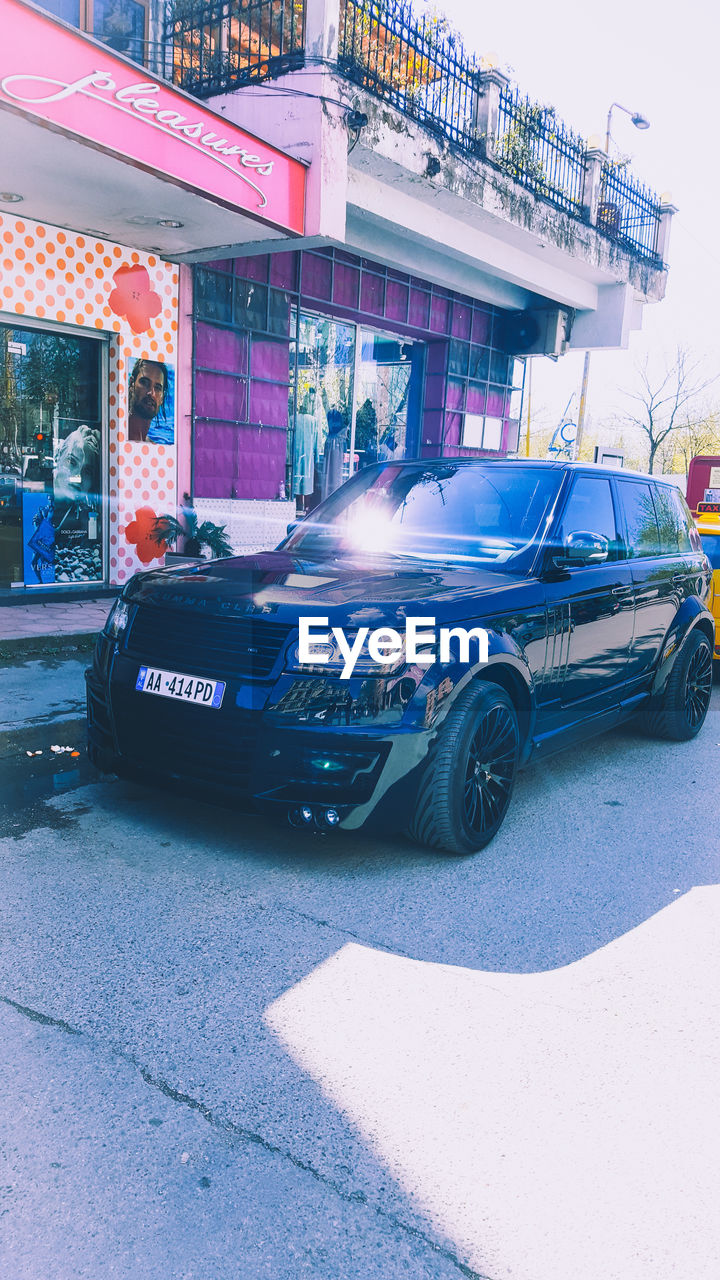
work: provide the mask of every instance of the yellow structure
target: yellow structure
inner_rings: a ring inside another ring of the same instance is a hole
[[[715,634],[714,655],[715,661],[720,661],[720,514],[702,512],[698,514],[696,520],[704,551],[708,557],[713,571],[710,592],[707,604],[715,619]]]

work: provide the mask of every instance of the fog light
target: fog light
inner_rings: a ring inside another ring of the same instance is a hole
[[[325,821],[328,826],[333,827],[337,825],[340,820],[340,816],[335,809],[329,809],[325,811],[324,818]]]
[[[313,769],[325,772],[338,771],[342,771],[344,766],[341,762],[325,757],[315,757],[310,760],[310,764]]]
[[[288,813],[288,819],[291,825],[295,827],[305,827],[311,825],[314,819],[313,810],[308,806],[301,806],[303,807],[290,809]]]

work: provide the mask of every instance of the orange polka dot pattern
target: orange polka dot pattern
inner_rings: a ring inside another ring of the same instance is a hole
[[[162,261],[156,256],[21,218],[0,215],[0,318],[25,316],[83,327],[110,335],[108,378],[109,581],[119,585],[143,567],[123,532],[141,506],[151,506],[158,514],[175,513],[177,504],[176,481],[176,446],[133,443],[127,439],[127,383],[132,366],[137,358],[161,359],[176,368],[178,317],[178,268]],[[125,319],[114,314],[108,304],[118,266],[137,264],[147,267],[152,289],[162,298],[162,307],[144,333],[134,334]]]

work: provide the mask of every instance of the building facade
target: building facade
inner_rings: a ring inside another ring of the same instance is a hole
[[[258,6],[235,0],[228,6],[184,5],[165,28],[177,77],[230,121],[254,130],[308,163],[306,233],[296,250],[247,241],[193,266],[194,359],[192,464],[189,493],[201,515],[227,525],[237,551],[274,546],[288,523],[359,468],[379,459],[446,455],[505,456],[518,450],[525,356],[626,346],[645,305],[663,297],[670,209],[556,120],[553,113],[526,102],[501,73],[482,67],[453,35],[417,17],[409,4],[393,0],[282,0]]]
[[[153,535],[156,518],[188,509],[226,527],[238,552],[275,546],[292,518],[309,510],[354,472],[378,460],[466,455],[507,457],[518,450],[525,357],[625,346],[645,307],[663,297],[671,209],[479,60],[442,24],[418,17],[406,0],[119,0],[111,6],[0,0],[0,112],[14,192],[0,192],[5,255],[0,306],[0,589],[119,582],[144,565],[161,562],[166,548]]]

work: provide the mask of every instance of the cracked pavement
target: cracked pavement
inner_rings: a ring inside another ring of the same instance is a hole
[[[655,744],[626,729],[524,773],[507,823],[487,854],[461,861],[423,852],[404,841],[310,835],[95,775],[83,760],[50,759],[50,743],[74,743],[81,731],[82,663],[33,660],[4,669],[0,755],[6,811],[0,861],[3,924],[0,951],[0,1273],[16,1280],[296,1280],[389,1280],[479,1276],[499,1280],[715,1279],[720,1236],[715,1199],[718,1139],[708,1112],[717,1070],[713,901],[695,895],[718,878],[716,761],[720,758],[719,697],[702,736],[688,745]]]

